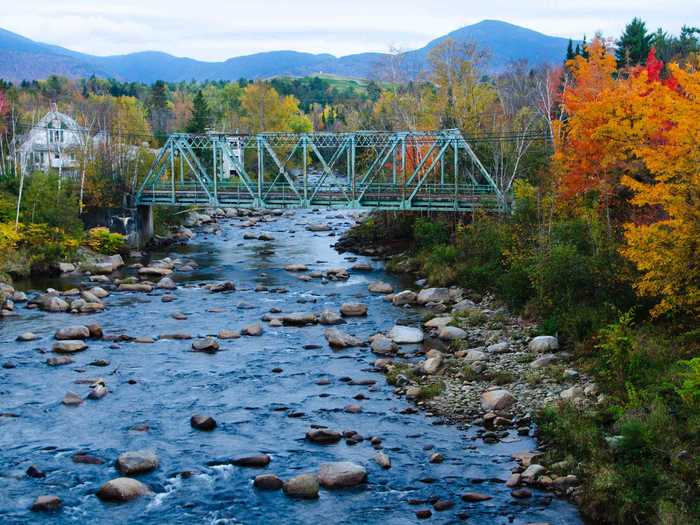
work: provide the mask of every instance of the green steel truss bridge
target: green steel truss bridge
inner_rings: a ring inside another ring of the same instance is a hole
[[[212,133],[202,135],[173,133],[158,153],[148,174],[135,196],[138,206],[164,205],[187,206],[197,205],[251,208],[304,208],[308,207],[369,208],[384,210],[421,210],[469,212],[479,208],[497,212],[508,212],[510,198],[501,191],[460,132],[455,129],[433,132],[390,132],[364,131],[345,133],[262,133],[251,135]]]

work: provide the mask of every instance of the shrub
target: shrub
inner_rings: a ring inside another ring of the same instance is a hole
[[[443,223],[423,218],[417,218],[413,226],[413,237],[418,249],[422,249],[430,247],[437,244],[448,244],[450,240],[449,232]]]
[[[126,237],[122,234],[110,232],[108,228],[102,227],[90,229],[88,232],[86,243],[88,247],[97,252],[102,254],[109,255],[125,251],[126,247]]]

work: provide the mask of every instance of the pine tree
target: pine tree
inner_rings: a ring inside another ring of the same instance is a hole
[[[211,119],[210,110],[201,90],[199,90],[194,98],[192,115],[187,125],[186,131],[190,133],[204,133],[210,125]]]
[[[581,55],[581,51],[580,44],[577,43],[576,47],[574,52],[575,56],[579,56]]]
[[[586,59],[590,58],[590,54],[588,48],[589,47],[587,41],[586,35],[584,33],[584,35],[581,48],[581,56]]]
[[[167,86],[163,81],[159,80],[152,85],[150,94],[149,107],[148,106],[151,124],[154,134],[159,141],[164,141],[167,124],[170,114],[167,103]]]
[[[574,54],[573,43],[571,39],[569,39],[567,48],[566,57],[566,61],[572,60],[576,55]]]
[[[635,17],[626,27],[621,37],[616,43],[617,45],[616,56],[618,68],[637,65],[644,64],[651,48],[654,35],[647,32],[645,23],[639,18]]]

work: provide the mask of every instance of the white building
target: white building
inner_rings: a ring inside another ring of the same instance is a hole
[[[85,132],[74,119],[65,114],[60,112],[59,113],[54,105],[51,110],[29,130],[17,147],[17,152],[21,168],[24,174],[36,171],[47,171],[52,168],[57,169],[62,176],[77,176],[79,172],[79,153],[84,144]]]

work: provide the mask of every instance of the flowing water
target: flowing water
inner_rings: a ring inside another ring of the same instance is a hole
[[[395,308],[379,296],[367,294],[367,284],[374,280],[391,280],[375,261],[372,273],[352,273],[349,281],[302,282],[282,267],[297,262],[319,270],[351,264],[333,249],[334,236],[304,230],[308,222],[328,222],[340,233],[351,221],[336,212],[300,211],[253,229],[273,233],[276,241],[243,241],[238,222],[222,222],[222,235],[201,235],[168,256],[193,258],[201,267],[192,273],[175,273],[177,301],[163,304],[160,290],[151,294],[114,293],[106,299],[107,311],[91,315],[51,314],[19,307],[20,316],[0,320],[0,360],[17,366],[0,370],[0,413],[15,413],[19,417],[0,417],[0,523],[187,523],[299,523],[328,522],[401,524],[417,522],[415,511],[431,505],[411,506],[407,500],[436,497],[455,501],[453,509],[433,513],[432,523],[457,523],[468,513],[467,523],[486,524],[545,522],[552,524],[580,524],[576,508],[537,490],[531,499],[515,500],[503,483],[515,465],[510,454],[535,448],[532,438],[514,436],[496,445],[484,445],[470,430],[458,429],[426,414],[401,414],[409,403],[395,396],[383,376],[371,369],[375,357],[366,347],[334,351],[325,344],[322,326],[265,328],[264,335],[220,342],[223,350],[214,355],[191,352],[189,341],[158,340],[155,344],[121,343],[114,349],[109,341],[90,341],[88,350],[74,356],[74,365],[47,367],[54,330],[70,324],[100,322],[106,334],[146,336],[177,332],[205,335],[254,323],[274,306],[286,312],[338,309],[342,302],[360,301],[369,304],[369,316],[349,319],[340,329],[364,337],[390,328],[398,318],[420,320],[420,312]],[[252,486],[253,477],[266,471],[284,478],[316,470],[320,463],[346,460],[366,466],[369,481],[360,488],[331,492],[322,489],[318,501],[291,500],[281,492],[261,492]],[[149,485],[157,495],[122,504],[104,504],[93,495],[102,483],[118,475],[113,462],[121,452],[146,448],[155,449],[161,462],[158,470],[138,478]],[[356,445],[316,445],[303,438],[313,424],[382,438],[383,451],[392,459],[392,469],[382,470],[372,459],[376,452],[367,440]],[[102,376],[111,392],[101,400],[87,400],[76,408],[60,403],[67,390],[85,395],[89,387],[75,380]],[[206,465],[213,460],[263,452],[273,457],[266,469]],[[33,513],[29,509],[36,495],[55,494],[65,503],[58,515]],[[212,415],[220,425],[213,433],[192,430],[188,419],[194,413]],[[196,285],[212,281],[233,280],[238,288],[234,293],[214,294]],[[105,459],[102,465],[75,464],[71,456],[79,450]],[[490,494],[494,499],[479,503],[461,502],[460,495],[468,490]],[[29,343],[14,342],[17,334],[33,330],[42,339]],[[288,288],[288,293],[255,293],[257,284]],[[23,474],[32,463],[47,473],[45,478],[35,479]],[[342,410],[348,403],[361,403],[363,412],[353,415]],[[346,378],[376,380],[375,387],[354,385]],[[427,462],[433,451],[446,456],[442,465]],[[88,365],[98,358],[112,362],[106,369]],[[141,423],[149,424],[148,433],[130,430]],[[177,310],[189,317],[183,322],[170,317]],[[49,284],[68,288],[75,282],[55,281]],[[320,378],[330,378],[330,385],[316,385]],[[352,398],[360,392],[368,398],[359,402]],[[303,417],[288,417],[291,412],[304,412]],[[319,349],[302,348],[317,343]]]

